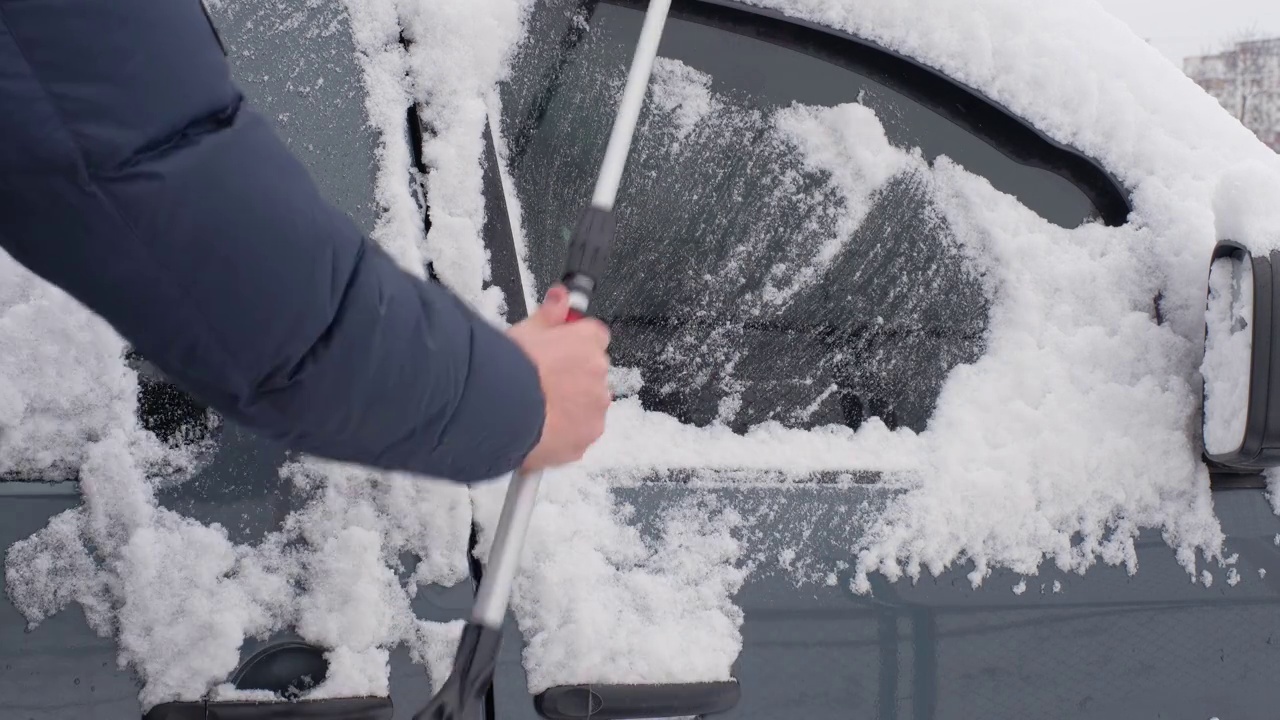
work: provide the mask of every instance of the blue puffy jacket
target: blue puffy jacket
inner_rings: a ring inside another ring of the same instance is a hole
[[[323,200],[308,174],[230,80],[228,64],[199,0],[0,0],[0,246],[29,269],[62,288],[111,323],[139,352],[190,393],[228,418],[299,450],[338,459],[468,481],[497,476],[519,465],[541,434],[545,409],[535,369],[520,349],[440,286],[406,274],[343,214]]]

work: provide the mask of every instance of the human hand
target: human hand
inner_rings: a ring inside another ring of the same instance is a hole
[[[569,307],[567,289],[558,285],[550,289],[544,302],[531,317],[510,328],[507,334],[530,358],[537,370],[545,402],[545,419],[541,438],[525,460],[521,470],[530,472],[573,462],[581,458],[587,449],[603,432],[606,412],[611,401],[607,378],[609,361],[606,351],[610,338],[608,328],[597,319],[588,317],[574,322],[567,322]]]

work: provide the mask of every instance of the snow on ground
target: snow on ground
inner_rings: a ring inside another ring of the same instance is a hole
[[[795,106],[777,113],[772,121],[782,136],[794,146],[809,172],[829,177],[828,183],[841,191],[842,212],[830,238],[816,249],[816,255],[798,271],[791,286],[783,289],[768,288],[765,295],[770,303],[783,304],[803,287],[822,275],[871,211],[873,198],[893,179],[922,164],[920,158],[890,144],[880,121],[871,109],[858,104],[845,104],[832,109]]]
[[[489,278],[489,263],[480,235],[484,222],[482,183],[483,129],[486,121],[488,96],[506,73],[508,56],[522,33],[523,15],[532,0],[425,0],[396,3],[405,38],[411,43],[407,59],[409,92],[425,105],[424,121],[430,132],[423,144],[423,159],[428,168],[427,183],[432,228],[426,240],[425,251],[443,282],[492,318],[499,318],[505,305],[515,300],[504,298],[498,287],[483,287]],[[347,0],[348,8],[375,3]],[[382,129],[384,137],[402,127],[395,125]]]
[[[745,471],[886,469],[911,478],[857,546],[854,589],[865,593],[871,572],[897,579],[971,563],[975,585],[996,565],[1033,577],[1044,560],[1081,572],[1100,560],[1137,570],[1133,541],[1140,528],[1159,528],[1193,578],[1213,582],[1197,560],[1221,561],[1223,548],[1195,432],[1204,322],[1205,261],[1214,241],[1225,234],[1258,250],[1280,247],[1280,161],[1159,55],[1090,0],[1053,4],[999,0],[753,0],[797,16],[863,35],[950,73],[1104,163],[1131,191],[1136,212],[1127,228],[1053,226],[943,157],[928,167],[884,141],[878,118],[861,106],[790,109],[775,119],[806,163],[842,192],[847,230],[877,186],[905,165],[925,174],[930,190],[993,301],[985,356],[952,372],[927,431],[915,436],[869,421],[861,430],[757,428],[743,438],[718,428],[692,429],[621,399],[610,413],[608,433],[581,466],[550,474],[535,520],[512,605],[525,636],[531,688],[582,680],[635,682],[724,678],[740,647],[741,612],[730,602],[744,575],[736,510],[706,501],[669,509],[655,536],[643,536],[608,485],[692,462]],[[501,498],[501,483],[472,491],[305,458],[283,470],[309,502],[257,545],[233,544],[223,528],[203,525],[156,505],[149,468],[164,455],[133,421],[135,378],[120,359],[121,342],[90,315],[0,257],[0,468],[38,474],[80,472],[85,503],[7,551],[6,590],[32,623],[79,602],[95,630],[117,636],[122,658],[141,674],[143,704],[199,697],[225,680],[244,638],[290,627],[327,648],[334,671],[314,697],[386,692],[388,649],[403,642],[441,679],[458,628],[414,619],[408,602],[418,583],[461,580],[472,507],[487,544]],[[487,264],[482,244],[481,131],[528,5],[522,0],[399,2],[346,2],[364,76],[370,122],[382,135],[376,192],[382,211],[374,236],[417,272],[429,257],[445,282],[495,320],[508,299],[485,287]],[[655,105],[686,132],[715,106],[705,79],[665,62],[659,66]],[[425,158],[433,230],[424,237],[410,185],[410,150],[403,132],[404,111],[411,98],[427,102]],[[401,551],[422,557],[416,576],[403,582],[396,576]],[[1159,292],[1166,325],[1154,323],[1151,303]]]
[[[672,114],[678,140],[686,139],[697,125],[718,108],[710,90],[712,78],[678,61],[665,58],[657,58],[653,67],[649,94],[650,102],[661,111]]]
[[[870,420],[857,433],[843,426],[829,426],[807,431],[787,428],[776,422],[757,426],[740,436],[724,426],[697,428],[682,424],[668,415],[644,410],[635,397],[616,400],[608,415],[606,432],[576,467],[601,475],[608,475],[611,482],[618,483],[666,471],[691,468],[745,472],[748,480],[752,471],[782,470],[795,477],[824,472],[878,471],[891,473],[917,470],[923,446],[915,434],[905,430],[891,431],[878,418]]]

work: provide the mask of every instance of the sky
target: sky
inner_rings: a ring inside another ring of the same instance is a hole
[[[1280,0],[1099,0],[1110,12],[1124,20],[1140,35],[1152,43],[1181,67],[1183,57],[1218,51],[1242,30],[1253,28],[1266,37],[1280,37]]]

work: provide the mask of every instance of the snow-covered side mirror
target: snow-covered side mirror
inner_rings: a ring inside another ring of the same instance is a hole
[[[1278,284],[1274,281],[1275,263],[1280,253],[1255,258],[1243,245],[1225,240],[1216,246],[1212,256],[1208,286],[1205,352],[1201,370],[1204,379],[1203,402],[1203,436],[1206,460],[1214,473],[1233,474],[1255,474],[1266,468],[1280,465],[1280,362],[1272,364],[1279,349],[1272,344],[1280,341],[1280,333],[1275,331]]]

